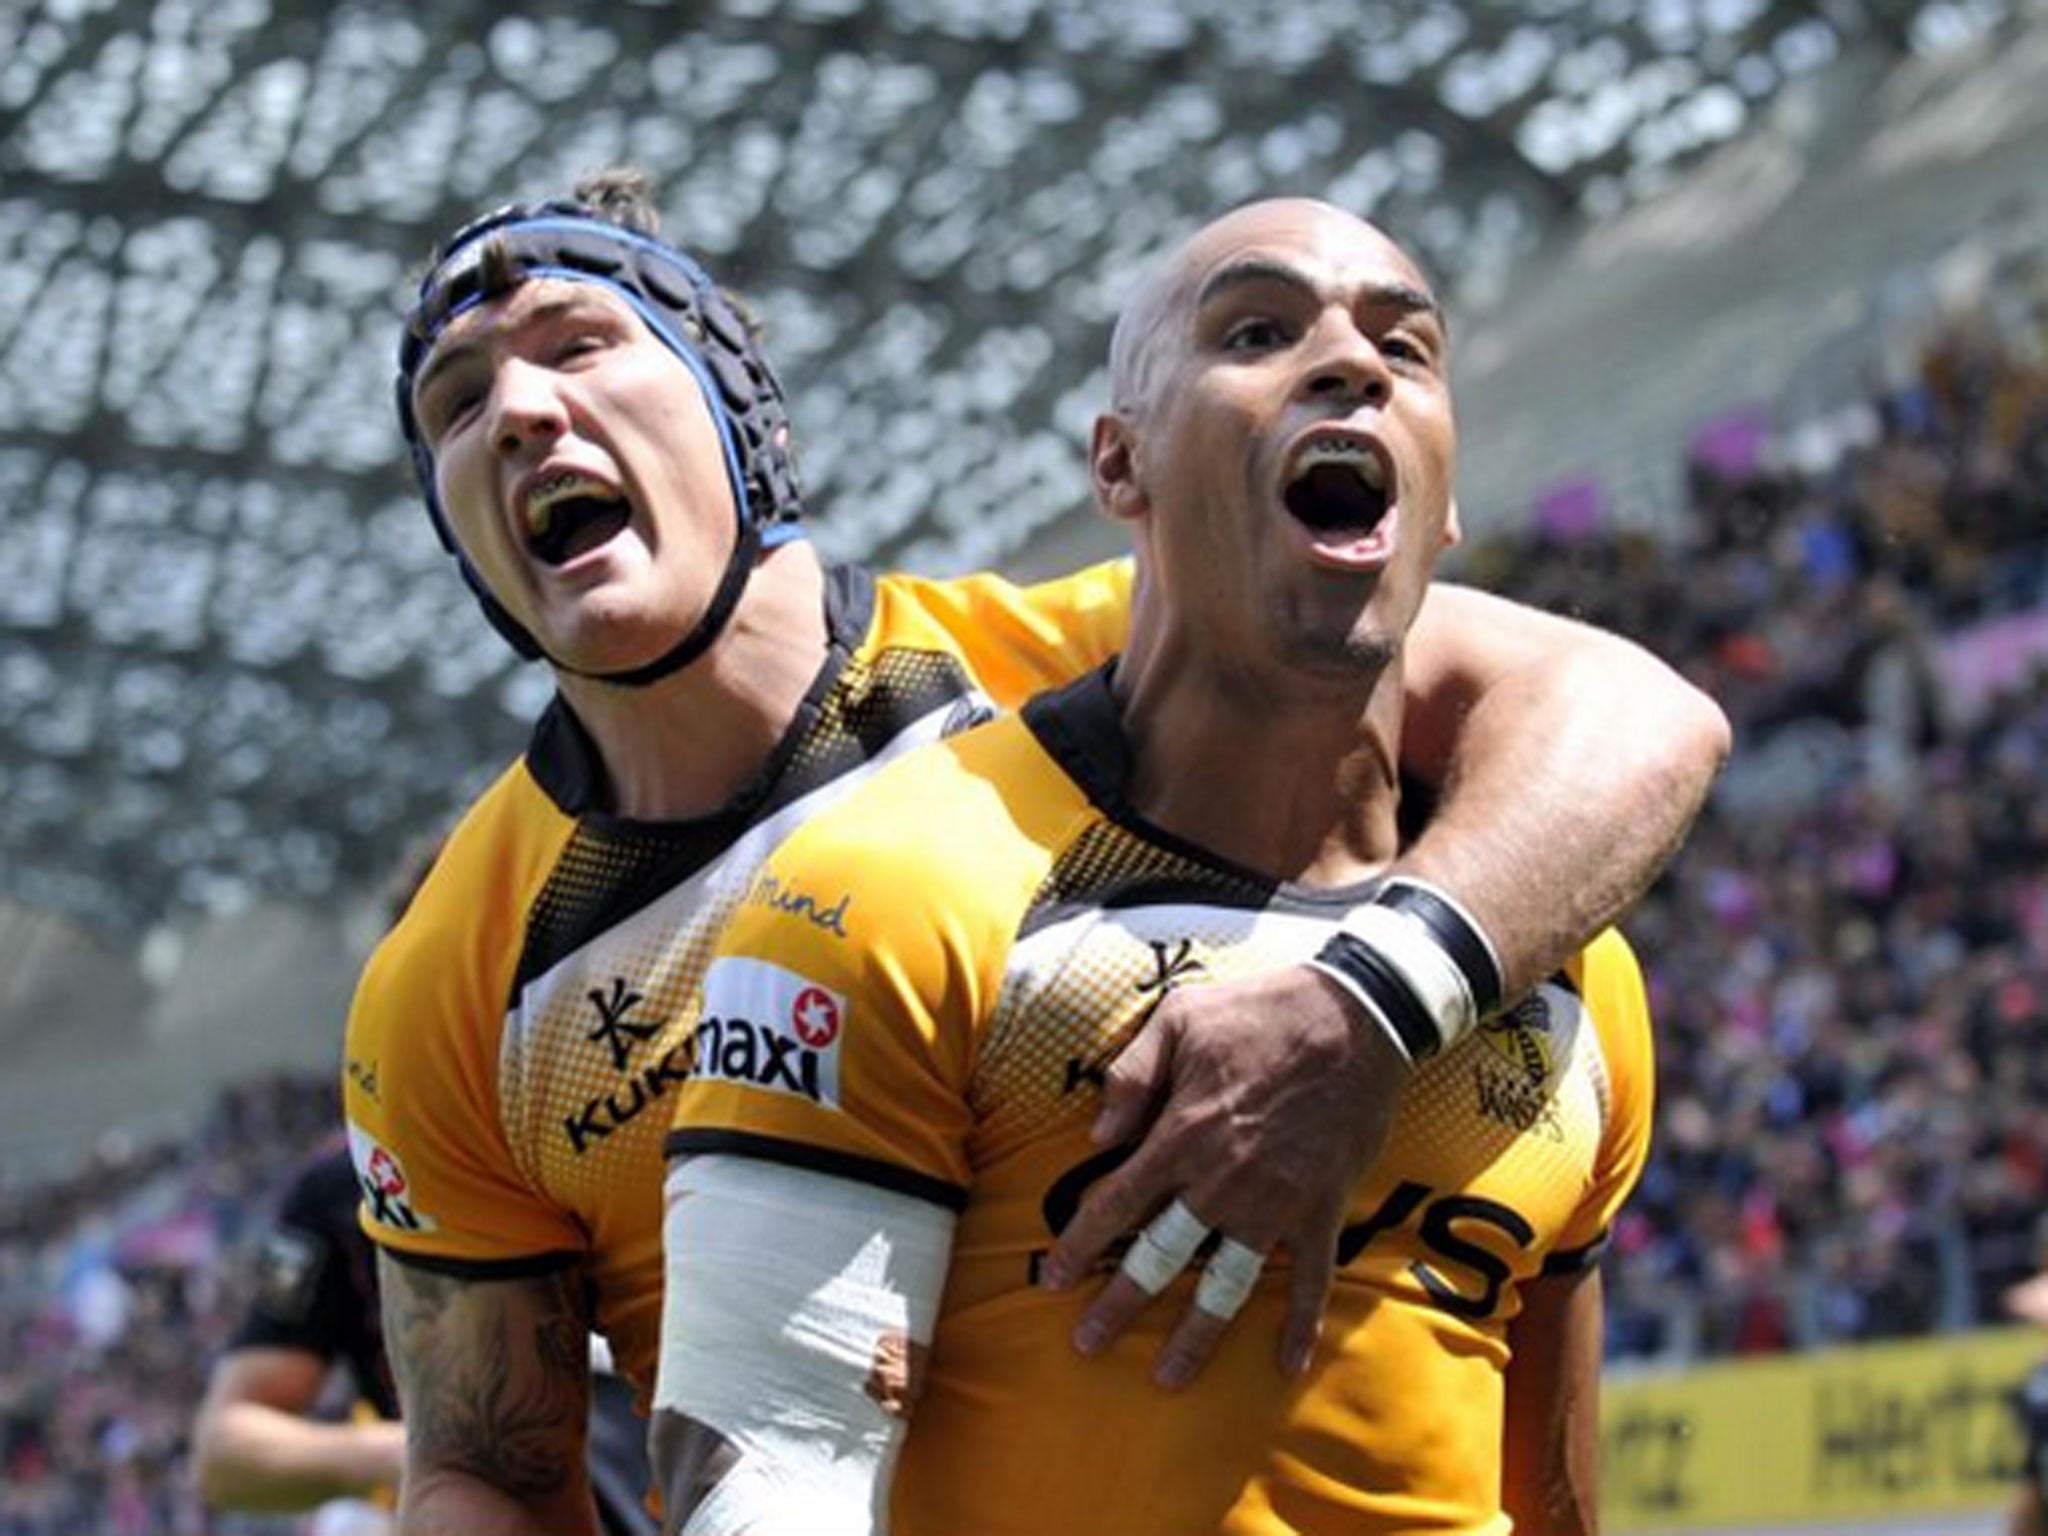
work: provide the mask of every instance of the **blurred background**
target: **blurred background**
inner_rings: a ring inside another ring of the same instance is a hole
[[[1102,393],[1108,322],[1141,262],[1229,204],[1278,191],[1321,195],[1380,221],[1427,259],[1455,314],[1466,543],[1450,573],[1630,633],[1713,692],[1737,722],[1738,752],[1685,855],[1629,927],[1651,971],[1662,1054],[1657,1152],[1615,1245],[1610,1351],[1619,1371],[1981,1330],[2035,1260],[2048,1157],[2048,179],[2048,0],[762,0],[533,6],[269,0],[0,0],[0,1172],[0,1532],[209,1530],[182,1470],[183,1415],[238,1303],[233,1269],[291,1161],[329,1126],[341,1023],[390,870],[519,747],[547,688],[481,625],[418,506],[388,409],[397,312],[433,242],[471,213],[627,161],[656,176],[670,233],[751,299],[790,391],[816,538],[829,554],[925,571],[1048,574],[1118,547],[1088,509],[1081,445]],[[2008,1435],[1972,1498],[1990,1505],[2018,1453]]]

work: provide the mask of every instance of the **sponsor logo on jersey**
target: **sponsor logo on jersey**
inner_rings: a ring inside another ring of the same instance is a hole
[[[1172,943],[1156,940],[1148,940],[1154,967],[1154,975],[1137,983],[1140,994],[1157,993],[1151,1006],[1155,1007],[1170,992],[1189,978],[1208,975],[1208,965],[1195,951],[1195,940],[1184,937]]]
[[[358,1183],[373,1220],[381,1225],[409,1232],[431,1232],[438,1224],[415,1204],[410,1183],[399,1157],[370,1134],[351,1122],[347,1128],[349,1147]]]
[[[592,1024],[583,1032],[586,1042],[604,1047],[617,1078],[610,1090],[589,1097],[577,1112],[562,1116],[563,1132],[572,1152],[580,1157],[627,1126],[662,1098],[670,1088],[687,1081],[685,1048],[678,1042],[661,1049],[665,1038],[674,1039],[671,1027],[633,1014],[648,999],[626,976],[613,975],[608,988],[590,987],[584,992],[594,1011]],[[643,1045],[660,1051],[651,1060]]]
[[[1552,988],[1540,987],[1513,1010],[1482,1025],[1479,1037],[1483,1045],[1474,1072],[1480,1114],[1523,1132],[1536,1132],[1558,1141],[1564,1136],[1551,1093],[1557,1065],[1557,1018],[1553,1010]]]
[[[597,1021],[584,1038],[593,1043],[603,1042],[609,1050],[614,1071],[623,1073],[630,1066],[634,1045],[647,1043],[660,1032],[660,1024],[633,1019],[628,1014],[645,999],[643,994],[633,988],[624,977],[614,975],[609,993],[600,988],[589,988],[586,995],[596,1011]]]
[[[563,1116],[563,1129],[572,1151],[580,1158],[594,1145],[625,1129],[651,1105],[663,1098],[667,1091],[688,1081],[688,1049],[686,1040],[671,1047],[654,1060],[637,1067],[609,1092],[589,1098],[577,1113]]]
[[[772,963],[741,957],[724,957],[713,963],[706,975],[702,1019],[684,1042],[688,1074],[696,1079],[726,1081],[787,1094],[837,1109],[840,1103],[839,1054],[846,1022],[846,998],[804,976]]]
[[[803,889],[793,882],[786,882],[775,874],[763,871],[755,876],[744,903],[801,919],[840,938],[847,938],[846,917],[851,899],[851,892],[840,892],[834,901]]]
[[[1481,1025],[1481,1038],[1494,1054],[1514,1072],[1533,1085],[1541,1085],[1548,1081],[1554,1068],[1552,1041],[1553,1021],[1551,1006],[1545,995],[1547,988],[1539,988],[1511,1011]]]
[[[351,1057],[346,1062],[346,1072],[348,1077],[364,1095],[373,1101],[381,1101],[381,1087],[378,1062],[374,1059],[366,1061]]]

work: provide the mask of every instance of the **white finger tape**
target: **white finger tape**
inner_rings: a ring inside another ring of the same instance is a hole
[[[1210,1228],[1201,1222],[1181,1200],[1177,1199],[1141,1231],[1122,1261],[1122,1272],[1147,1295],[1156,1295],[1185,1268],[1197,1248],[1209,1236]]]
[[[1195,1295],[1195,1305],[1212,1316],[1226,1320],[1233,1318],[1242,1307],[1259,1279],[1266,1261],[1265,1255],[1233,1239],[1226,1238],[1204,1269]]]

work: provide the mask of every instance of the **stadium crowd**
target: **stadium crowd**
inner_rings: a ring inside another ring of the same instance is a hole
[[[1738,729],[1736,760],[1673,871],[1628,925],[1649,970],[1660,1046],[1660,1113],[1649,1173],[1618,1229],[1610,1266],[1610,1356],[1675,1358],[1796,1348],[1996,1322],[2001,1291],[2035,1267],[2035,1230],[2048,1197],[2048,914],[2048,642],[2023,664],[2048,624],[2048,306],[2033,305],[2026,324],[1951,323],[1905,383],[1858,405],[1826,467],[1790,467],[1760,423],[1726,423],[1691,456],[1689,538],[1679,546],[1582,518],[1472,549],[1466,578],[1630,633],[1685,668],[1726,706]],[[268,1080],[233,1087],[191,1145],[142,1149],[113,1140],[66,1182],[0,1193],[0,1534],[292,1531],[293,1519],[209,1516],[186,1472],[186,1433],[211,1360],[242,1312],[240,1267],[291,1169],[335,1124],[332,1085]]]
[[[335,1083],[280,1076],[249,1080],[222,1091],[201,1134],[187,1142],[143,1147],[114,1132],[101,1139],[87,1164],[53,1185],[10,1187],[0,1194],[0,1536],[49,1536],[90,1531],[112,1536],[179,1536],[195,1532],[264,1536],[300,1529],[292,1517],[211,1517],[199,1504],[188,1468],[189,1430],[213,1357],[227,1342],[249,1303],[253,1254],[299,1161],[336,1132],[339,1113]]]
[[[1660,1112],[1649,1171],[1617,1233],[1610,1299],[1610,1355],[1719,1355],[1909,1335],[1999,1320],[1998,1297],[2037,1263],[2036,1229],[2048,1196],[2048,830],[2048,645],[2048,311],[2036,299],[2017,328],[1980,314],[1948,323],[1904,385],[1875,395],[1834,424],[1850,445],[1822,471],[1788,469],[1735,422],[1703,436],[1689,464],[1691,548],[1673,549],[1615,533],[1543,534],[1488,550],[1473,575],[1529,600],[1617,627],[1679,663],[1723,704],[1737,727],[1734,763],[1665,883],[1628,923],[1650,973],[1660,1053]]]

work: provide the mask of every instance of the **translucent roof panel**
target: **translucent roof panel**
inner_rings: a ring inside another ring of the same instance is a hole
[[[0,892],[118,926],[364,881],[516,747],[538,688],[475,618],[408,485],[387,403],[395,316],[407,273],[446,229],[486,205],[560,190],[591,167],[629,161],[654,174],[672,233],[754,300],[791,390],[818,538],[829,552],[943,570],[996,562],[1086,500],[1080,452],[1110,318],[1141,260],[1226,204],[1273,191],[1315,191],[1384,222],[1422,252],[1457,301],[1481,308],[1559,227],[1626,206],[1743,126],[1774,92],[1857,49],[1937,50],[2007,23],[2000,0],[1362,0],[1312,7],[1285,0],[719,0],[689,10],[651,2],[545,9],[389,0],[0,0],[0,503],[8,570],[0,599]]]

